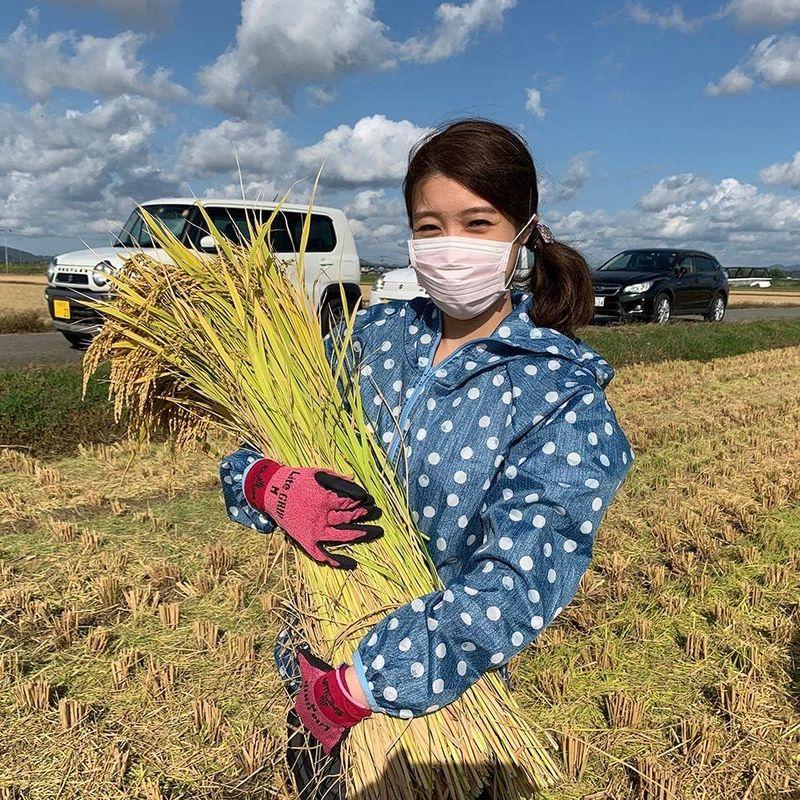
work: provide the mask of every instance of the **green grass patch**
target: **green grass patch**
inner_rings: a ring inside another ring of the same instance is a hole
[[[81,399],[82,372],[79,366],[39,366],[16,370],[0,371],[0,445],[22,448],[33,455],[57,456],[72,453],[80,442],[110,442],[119,438],[123,431],[123,421],[115,424],[111,405],[107,398],[108,367],[103,367],[89,383],[86,399]]]
[[[636,363],[655,363],[671,359],[680,359],[706,361],[762,350],[800,345],[800,319],[777,319],[715,324],[704,322],[677,321],[661,326],[654,324],[636,324],[603,328],[596,326],[579,329],[578,334],[589,346],[597,350],[614,368]]]
[[[8,274],[9,275],[45,275],[48,266],[47,262],[33,262],[9,263],[7,271],[4,263],[0,262],[0,275]]]
[[[0,371],[0,445],[24,448],[35,456],[61,456],[75,452],[78,443],[98,443],[116,441],[124,433],[124,420],[115,424],[111,405],[107,398],[107,366],[93,377],[85,400],[81,399],[81,366],[75,365],[54,367],[45,365],[17,370]],[[720,325],[684,322],[661,326],[649,324],[606,328],[589,327],[578,332],[581,338],[616,368],[640,362],[655,363],[670,359],[690,359],[704,361],[761,350],[800,345],[800,320],[760,320]]]

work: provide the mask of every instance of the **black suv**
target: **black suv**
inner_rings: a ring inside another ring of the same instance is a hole
[[[595,295],[595,319],[609,318],[621,321],[642,320],[665,324],[672,315],[699,314],[709,321],[720,321],[723,317],[728,299],[728,277],[716,258],[702,251],[666,249],[638,249],[622,251],[590,273]]]

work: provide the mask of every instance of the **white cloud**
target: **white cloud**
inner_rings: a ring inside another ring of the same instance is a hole
[[[375,0],[295,0],[291,4],[280,0],[242,0],[242,15],[234,45],[198,74],[206,102],[231,115],[245,117],[280,108],[284,112],[291,106],[294,90],[302,84],[330,84],[344,75],[364,71],[394,68],[399,61],[434,62],[463,51],[480,28],[498,29],[505,13],[518,0],[470,0],[461,4],[443,3],[436,8],[437,26],[431,35],[410,37],[406,42],[392,41],[387,25],[375,17]],[[326,102],[330,90],[323,89],[316,99]]]
[[[106,234],[111,226],[126,218],[133,203],[176,191],[177,183],[174,174],[162,172],[152,152],[156,129],[164,120],[164,115],[153,101],[140,97],[122,96],[94,106],[88,111],[70,110],[62,114],[48,114],[45,107],[36,104],[27,113],[6,107],[0,108],[0,138],[5,145],[0,152],[0,171],[4,176],[0,193],[0,225],[22,234],[69,234],[86,235],[87,231]]]
[[[484,28],[494,32],[502,27],[504,14],[516,6],[517,0],[470,0],[460,5],[448,2],[442,3],[436,10],[438,26],[431,36],[412,37],[400,46],[400,52],[403,58],[415,61],[430,63],[445,59],[465,50],[474,34]]]
[[[754,49],[751,60],[755,74],[768,84],[774,86],[800,86],[800,36],[787,35],[783,36],[771,36],[761,41]]]
[[[793,24],[800,21],[800,0],[734,0],[725,8],[725,13],[734,17],[741,25],[754,27],[761,26],[774,28]]]
[[[663,30],[676,30],[682,33],[692,33],[698,30],[704,24],[704,18],[687,19],[680,4],[673,5],[664,11],[652,11],[641,3],[628,4],[627,10],[631,19],[640,24],[654,25]]]
[[[542,102],[541,92],[534,88],[528,88],[526,91],[526,100],[525,107],[528,112],[541,119],[546,116],[546,109],[543,107]]]
[[[293,87],[308,82],[329,81],[345,73],[391,66],[394,62],[393,47],[386,34],[386,26],[374,17],[374,0],[352,0],[344,4],[336,0],[299,0],[289,3],[278,0],[243,0],[241,21],[237,30],[235,46],[201,71],[199,78],[205,89],[208,102],[229,113],[244,117],[249,113],[257,92],[275,93],[288,103]]]
[[[710,81],[706,87],[706,93],[711,96],[730,95],[747,93],[753,88],[753,79],[738,67],[735,67],[723,76],[715,83]]]
[[[120,16],[123,20],[139,23],[152,28],[160,28],[168,26],[171,22],[178,5],[178,0],[55,0],[55,2],[72,7],[93,8],[110,12]]]
[[[187,100],[189,95],[185,88],[173,82],[168,71],[159,68],[149,74],[144,64],[138,58],[138,51],[147,40],[145,36],[128,31],[111,37],[79,36],[72,32],[54,32],[43,38],[38,37],[24,21],[4,40],[0,42],[0,70],[17,83],[33,98],[40,101],[48,99],[56,89],[64,88],[89,92],[106,96],[133,94],[164,100]]]
[[[306,89],[306,92],[310,102],[313,106],[320,107],[328,105],[333,102],[336,96],[335,92],[331,89],[323,86],[311,86]]]
[[[685,173],[661,179],[644,195],[637,201],[637,206],[645,211],[661,211],[671,206],[687,202],[699,198],[707,196],[712,192],[712,185],[705,179],[691,173]]]
[[[630,247],[653,246],[678,247],[704,247],[730,265],[743,264],[761,264],[784,259],[795,260],[800,244],[800,201],[761,191],[753,185],[729,177],[707,188],[702,179],[689,175],[683,177],[686,184],[700,186],[696,195],[681,199],[678,191],[674,201],[652,211],[642,208],[662,192],[659,185],[671,179],[657,182],[640,200],[637,208],[611,213],[601,209],[548,215],[548,222],[557,238],[576,245],[593,263],[598,264],[620,250]]]
[[[764,168],[760,171],[759,176],[762,182],[768,185],[787,185],[796,189],[800,189],[800,151],[796,151],[792,160],[785,162],[772,164]]]
[[[571,158],[565,170],[559,179],[551,180],[543,175],[540,178],[540,205],[563,202],[574,198],[586,184],[590,177],[589,162],[596,155],[596,151],[586,151],[577,154]]]
[[[734,94],[748,92],[754,85],[756,80],[760,80],[762,84],[769,86],[796,87],[800,86],[800,36],[785,34],[766,37],[753,47],[741,62],[716,83],[711,83],[705,88],[709,95]]]
[[[387,189],[364,189],[356,193],[352,199],[344,207],[345,212],[351,219],[368,220],[379,220],[383,222],[390,220],[396,223],[406,223],[406,216],[405,204],[399,195],[388,196]]]
[[[237,156],[244,178],[270,174],[277,177],[276,173],[285,173],[292,160],[292,145],[287,133],[255,122],[225,120],[217,126],[205,129],[195,134],[183,136],[178,161],[179,169],[184,172],[200,175],[210,175],[237,172],[236,160]]]
[[[353,198],[343,206],[360,249],[367,253],[375,253],[391,259],[392,263],[407,263],[406,241],[409,237],[409,232],[405,205],[402,198],[398,192],[384,189],[365,189],[357,192]]]
[[[427,131],[407,120],[393,121],[379,114],[359,120],[353,127],[343,124],[327,132],[319,142],[297,151],[297,160],[301,166],[316,172],[327,157],[321,179],[328,186],[378,185],[400,181],[405,174],[409,148]]]

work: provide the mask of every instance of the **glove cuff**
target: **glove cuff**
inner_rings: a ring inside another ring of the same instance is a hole
[[[371,710],[369,706],[362,703],[354,697],[348,688],[345,676],[345,672],[348,665],[343,663],[336,671],[336,677],[340,688],[347,699],[360,709],[369,711],[371,714]]]
[[[250,464],[243,475],[242,486],[245,499],[253,508],[264,513],[270,512],[265,503],[266,490],[273,476],[283,465],[268,458],[261,458]]]
[[[337,669],[331,669],[320,677],[316,682],[314,688],[314,699],[321,712],[334,724],[347,728],[351,727],[372,714],[371,709],[363,709],[350,700],[340,687]]]

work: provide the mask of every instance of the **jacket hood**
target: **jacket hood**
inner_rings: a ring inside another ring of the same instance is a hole
[[[615,370],[601,355],[578,338],[573,339],[553,328],[536,326],[533,321],[534,297],[529,293],[514,288],[511,292],[512,310],[488,337],[476,339],[455,351],[438,365],[433,378],[445,386],[456,387],[465,381],[474,371],[522,356],[530,356],[560,359],[573,362],[592,376],[600,388],[605,388],[614,378]],[[408,302],[403,335],[403,350],[410,363],[420,369],[426,368],[433,345],[441,336],[442,311],[428,298],[416,298]]]

